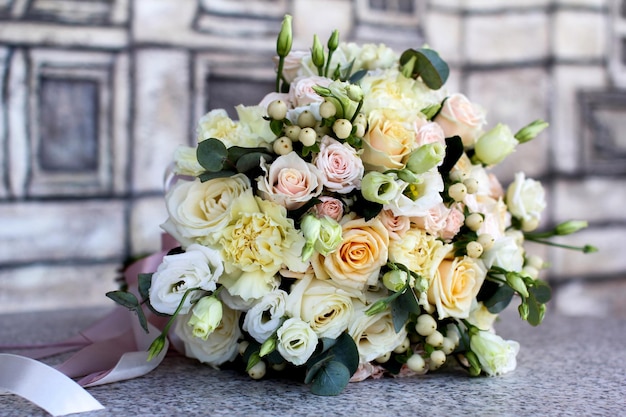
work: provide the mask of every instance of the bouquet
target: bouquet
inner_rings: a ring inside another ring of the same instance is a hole
[[[315,394],[338,395],[349,382],[388,375],[405,376],[428,373],[454,358],[471,376],[504,374],[515,369],[519,343],[504,340],[492,331],[496,316],[515,298],[520,317],[533,325],[541,324],[551,293],[549,285],[537,277],[545,261],[524,251],[524,242],[530,240],[551,244],[549,237],[572,233],[586,226],[584,221],[570,221],[544,232],[536,232],[546,205],[543,185],[520,172],[506,189],[489,170],[548,126],[538,119],[514,133],[503,123],[488,128],[485,111],[462,94],[446,92],[443,88],[450,68],[433,49],[410,49],[399,55],[384,45],[341,43],[335,30],[324,47],[316,35],[310,51],[292,51],[291,16],[285,16],[278,38],[276,89],[255,106],[237,106],[238,120],[231,119],[223,109],[212,110],[198,122],[196,147],[180,147],[175,154],[175,178],[164,199],[169,215],[162,228],[180,244],[166,255],[155,272],[139,276],[139,292],[143,302],[127,291],[113,291],[107,296],[136,311],[145,327],[144,302],[156,313],[170,318],[150,348],[151,357],[159,354],[170,336],[185,354],[215,368],[237,362],[255,380],[272,371],[301,375]]]

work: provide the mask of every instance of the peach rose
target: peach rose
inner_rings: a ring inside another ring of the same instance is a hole
[[[465,147],[472,147],[480,135],[483,127],[486,123],[485,114],[484,110],[477,105],[469,101],[466,96],[459,94],[453,94],[446,99],[440,112],[435,119],[435,122],[439,124],[447,137],[458,135],[462,140]]]
[[[486,276],[487,269],[481,260],[477,260],[467,256],[450,259],[445,259],[440,263],[436,272],[430,281],[430,285],[428,291],[428,299],[430,303],[436,307],[439,319],[443,319],[447,317],[460,318],[468,318],[471,310],[472,304],[482,285]]]
[[[361,157],[367,170],[385,171],[389,169],[402,169],[404,166],[403,160],[411,151],[415,146],[415,132],[412,126],[413,122],[410,118],[404,117],[400,112],[393,110],[374,110],[369,114],[368,121],[368,132],[363,138],[363,153]]]
[[[312,256],[311,261],[316,277],[320,279],[331,279],[340,286],[349,289],[363,290],[367,285],[372,285],[377,282],[380,269],[387,261],[389,241],[388,233],[381,221],[375,218],[368,221],[362,218],[356,218],[353,214],[345,216],[341,222],[343,239],[337,250],[325,257],[317,253]]]
[[[257,182],[260,195],[265,199],[272,201],[285,207],[290,210],[299,208],[313,197],[317,196],[322,192],[324,179],[320,171],[312,164],[308,163],[299,157],[295,151],[279,157],[270,165],[264,162],[261,163],[261,167],[266,175],[257,178]]]

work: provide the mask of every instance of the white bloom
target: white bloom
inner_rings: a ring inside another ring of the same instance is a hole
[[[284,359],[296,365],[302,365],[309,359],[315,350],[318,341],[318,337],[311,327],[305,322],[298,318],[288,318],[277,331],[278,342],[277,340],[277,349]]]
[[[197,176],[206,171],[198,162],[196,154],[196,148],[187,146],[179,145],[174,152],[174,158],[176,166],[174,172],[179,175]]]
[[[435,169],[420,175],[421,183],[417,184],[409,184],[399,180],[398,181],[404,183],[404,189],[414,187],[415,199],[412,199],[403,192],[397,194],[395,199],[383,208],[390,209],[396,216],[421,217],[428,215],[430,210],[443,202],[442,198],[440,194],[444,189],[443,179]]]
[[[174,314],[186,291],[192,288],[199,288],[205,291],[214,291],[218,280],[224,271],[222,260],[219,251],[196,244],[188,246],[185,253],[166,256],[153,275],[149,294],[151,305],[158,311],[165,314]],[[202,291],[195,291],[186,298],[180,313],[184,314],[189,311],[192,301],[202,296]]]
[[[245,317],[242,328],[246,331],[258,342],[262,343],[271,336],[282,323],[282,319],[285,314],[286,308],[287,293],[282,290],[275,290],[267,294],[257,301],[248,311]]]
[[[508,187],[506,197],[506,202],[512,215],[524,221],[529,221],[533,220],[540,221],[542,213],[546,206],[545,193],[543,188],[540,182],[532,179],[526,179],[523,172],[516,173],[514,182]]]
[[[197,359],[201,362],[206,363],[213,367],[217,367],[227,361],[232,361],[236,356],[238,352],[237,340],[242,336],[239,326],[239,320],[240,312],[231,309],[224,305],[222,319],[218,327],[210,334],[206,340],[195,337],[193,333],[193,327],[188,325],[190,314],[184,315],[178,317],[174,328],[174,333],[183,341],[186,356]]]
[[[290,85],[289,95],[289,99],[294,108],[297,107],[306,106],[313,103],[320,103],[325,100],[313,90],[313,86],[319,86],[326,87],[333,81],[325,77],[315,76],[300,76],[293,80]]]
[[[484,372],[491,376],[504,374],[514,370],[516,367],[516,356],[519,350],[519,343],[512,341],[506,341],[499,336],[487,331],[480,331],[476,334],[471,336],[470,341],[470,348],[476,355]]]
[[[488,269],[495,265],[508,271],[513,271],[518,272],[522,269],[524,261],[524,249],[517,241],[516,237],[511,235],[507,235],[496,240],[491,248],[483,253],[481,258]]]

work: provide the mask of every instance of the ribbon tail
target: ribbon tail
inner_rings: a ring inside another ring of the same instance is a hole
[[[67,376],[51,367],[33,359],[11,354],[0,354],[0,389],[7,391],[22,397],[38,406],[54,416],[61,416],[70,414],[104,409],[104,407],[79,385]]]

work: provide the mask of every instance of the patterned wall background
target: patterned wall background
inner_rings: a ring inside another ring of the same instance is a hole
[[[452,65],[450,90],[459,90],[489,110],[488,121],[508,123],[513,130],[538,117],[550,121],[551,127],[532,143],[519,147],[517,157],[498,171],[507,183],[518,169],[543,182],[550,198],[545,227],[572,218],[588,219],[591,227],[574,238],[572,243],[597,245],[599,254],[583,256],[565,251],[532,246],[530,251],[542,255],[553,264],[548,277],[557,291],[552,307],[566,314],[626,315],[626,258],[621,247],[626,236],[626,87],[626,0],[89,0],[0,0],[0,293],[0,312],[110,304],[103,293],[116,287],[114,279],[124,259],[159,249],[160,224],[166,217],[162,196],[163,173],[177,144],[193,142],[195,123],[207,109],[254,103],[273,86],[272,53],[283,14],[294,15],[295,46],[308,49],[314,32],[324,39],[337,27],[343,40],[387,43],[399,51],[427,43]]]

